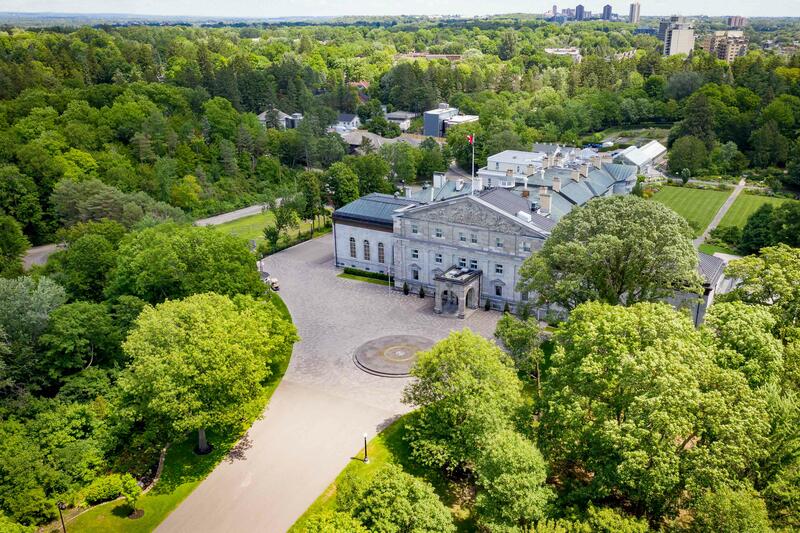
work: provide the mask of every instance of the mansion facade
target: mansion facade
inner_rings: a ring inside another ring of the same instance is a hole
[[[421,291],[435,298],[434,311],[441,313],[451,313],[463,318],[468,311],[488,304],[493,309],[503,309],[506,305],[513,310],[528,299],[528,295],[517,291],[520,266],[533,251],[540,249],[556,222],[530,210],[530,204],[523,198],[504,189],[487,189],[476,193],[456,195],[436,202],[422,203],[413,199],[375,193],[363,197],[335,211],[334,216],[335,265],[388,274],[397,290],[406,285],[415,293]]]

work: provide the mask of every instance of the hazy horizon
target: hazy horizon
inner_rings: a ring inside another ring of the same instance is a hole
[[[542,13],[552,8],[554,2],[560,9],[582,3],[588,11],[595,13],[602,11],[603,4],[609,3],[615,12],[626,16],[631,1],[619,2],[576,0],[568,4],[549,1],[500,0],[491,3],[492,7],[487,10],[487,2],[476,0],[444,0],[434,3],[424,0],[408,0],[401,3],[384,0],[374,0],[368,3],[345,2],[336,0],[285,0],[279,3],[262,0],[230,0],[224,3],[211,0],[0,0],[0,12],[116,15],[192,17],[259,18],[330,16],[459,15],[466,16],[512,13]],[[693,0],[640,0],[642,16],[660,16],[673,14],[718,16],[737,15],[753,17],[798,16],[800,12],[800,0],[779,0],[762,3],[740,0],[710,0],[703,3],[702,10],[698,11],[698,3]]]

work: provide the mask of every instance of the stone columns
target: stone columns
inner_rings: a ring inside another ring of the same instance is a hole
[[[466,301],[465,295],[462,288],[461,295],[462,296],[458,298],[458,312],[457,317],[461,319],[465,318],[465,299]]]
[[[434,312],[438,314],[442,314],[442,291],[441,287],[437,286],[435,289],[435,297]],[[439,285],[438,282],[436,285]]]

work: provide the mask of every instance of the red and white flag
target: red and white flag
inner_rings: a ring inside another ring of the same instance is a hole
[[[475,141],[474,134],[472,135],[467,135],[467,138],[470,145],[474,144],[474,139]]]

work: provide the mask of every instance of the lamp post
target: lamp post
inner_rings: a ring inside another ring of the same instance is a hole
[[[66,509],[66,505],[63,501],[59,501],[58,500],[57,505],[59,511],[59,515],[63,531],[63,533],[66,533],[66,528],[65,523],[63,517],[62,511]]]
[[[365,463],[369,463],[367,448],[367,438],[368,436],[366,432],[363,434],[364,442],[364,457],[363,462]]]

